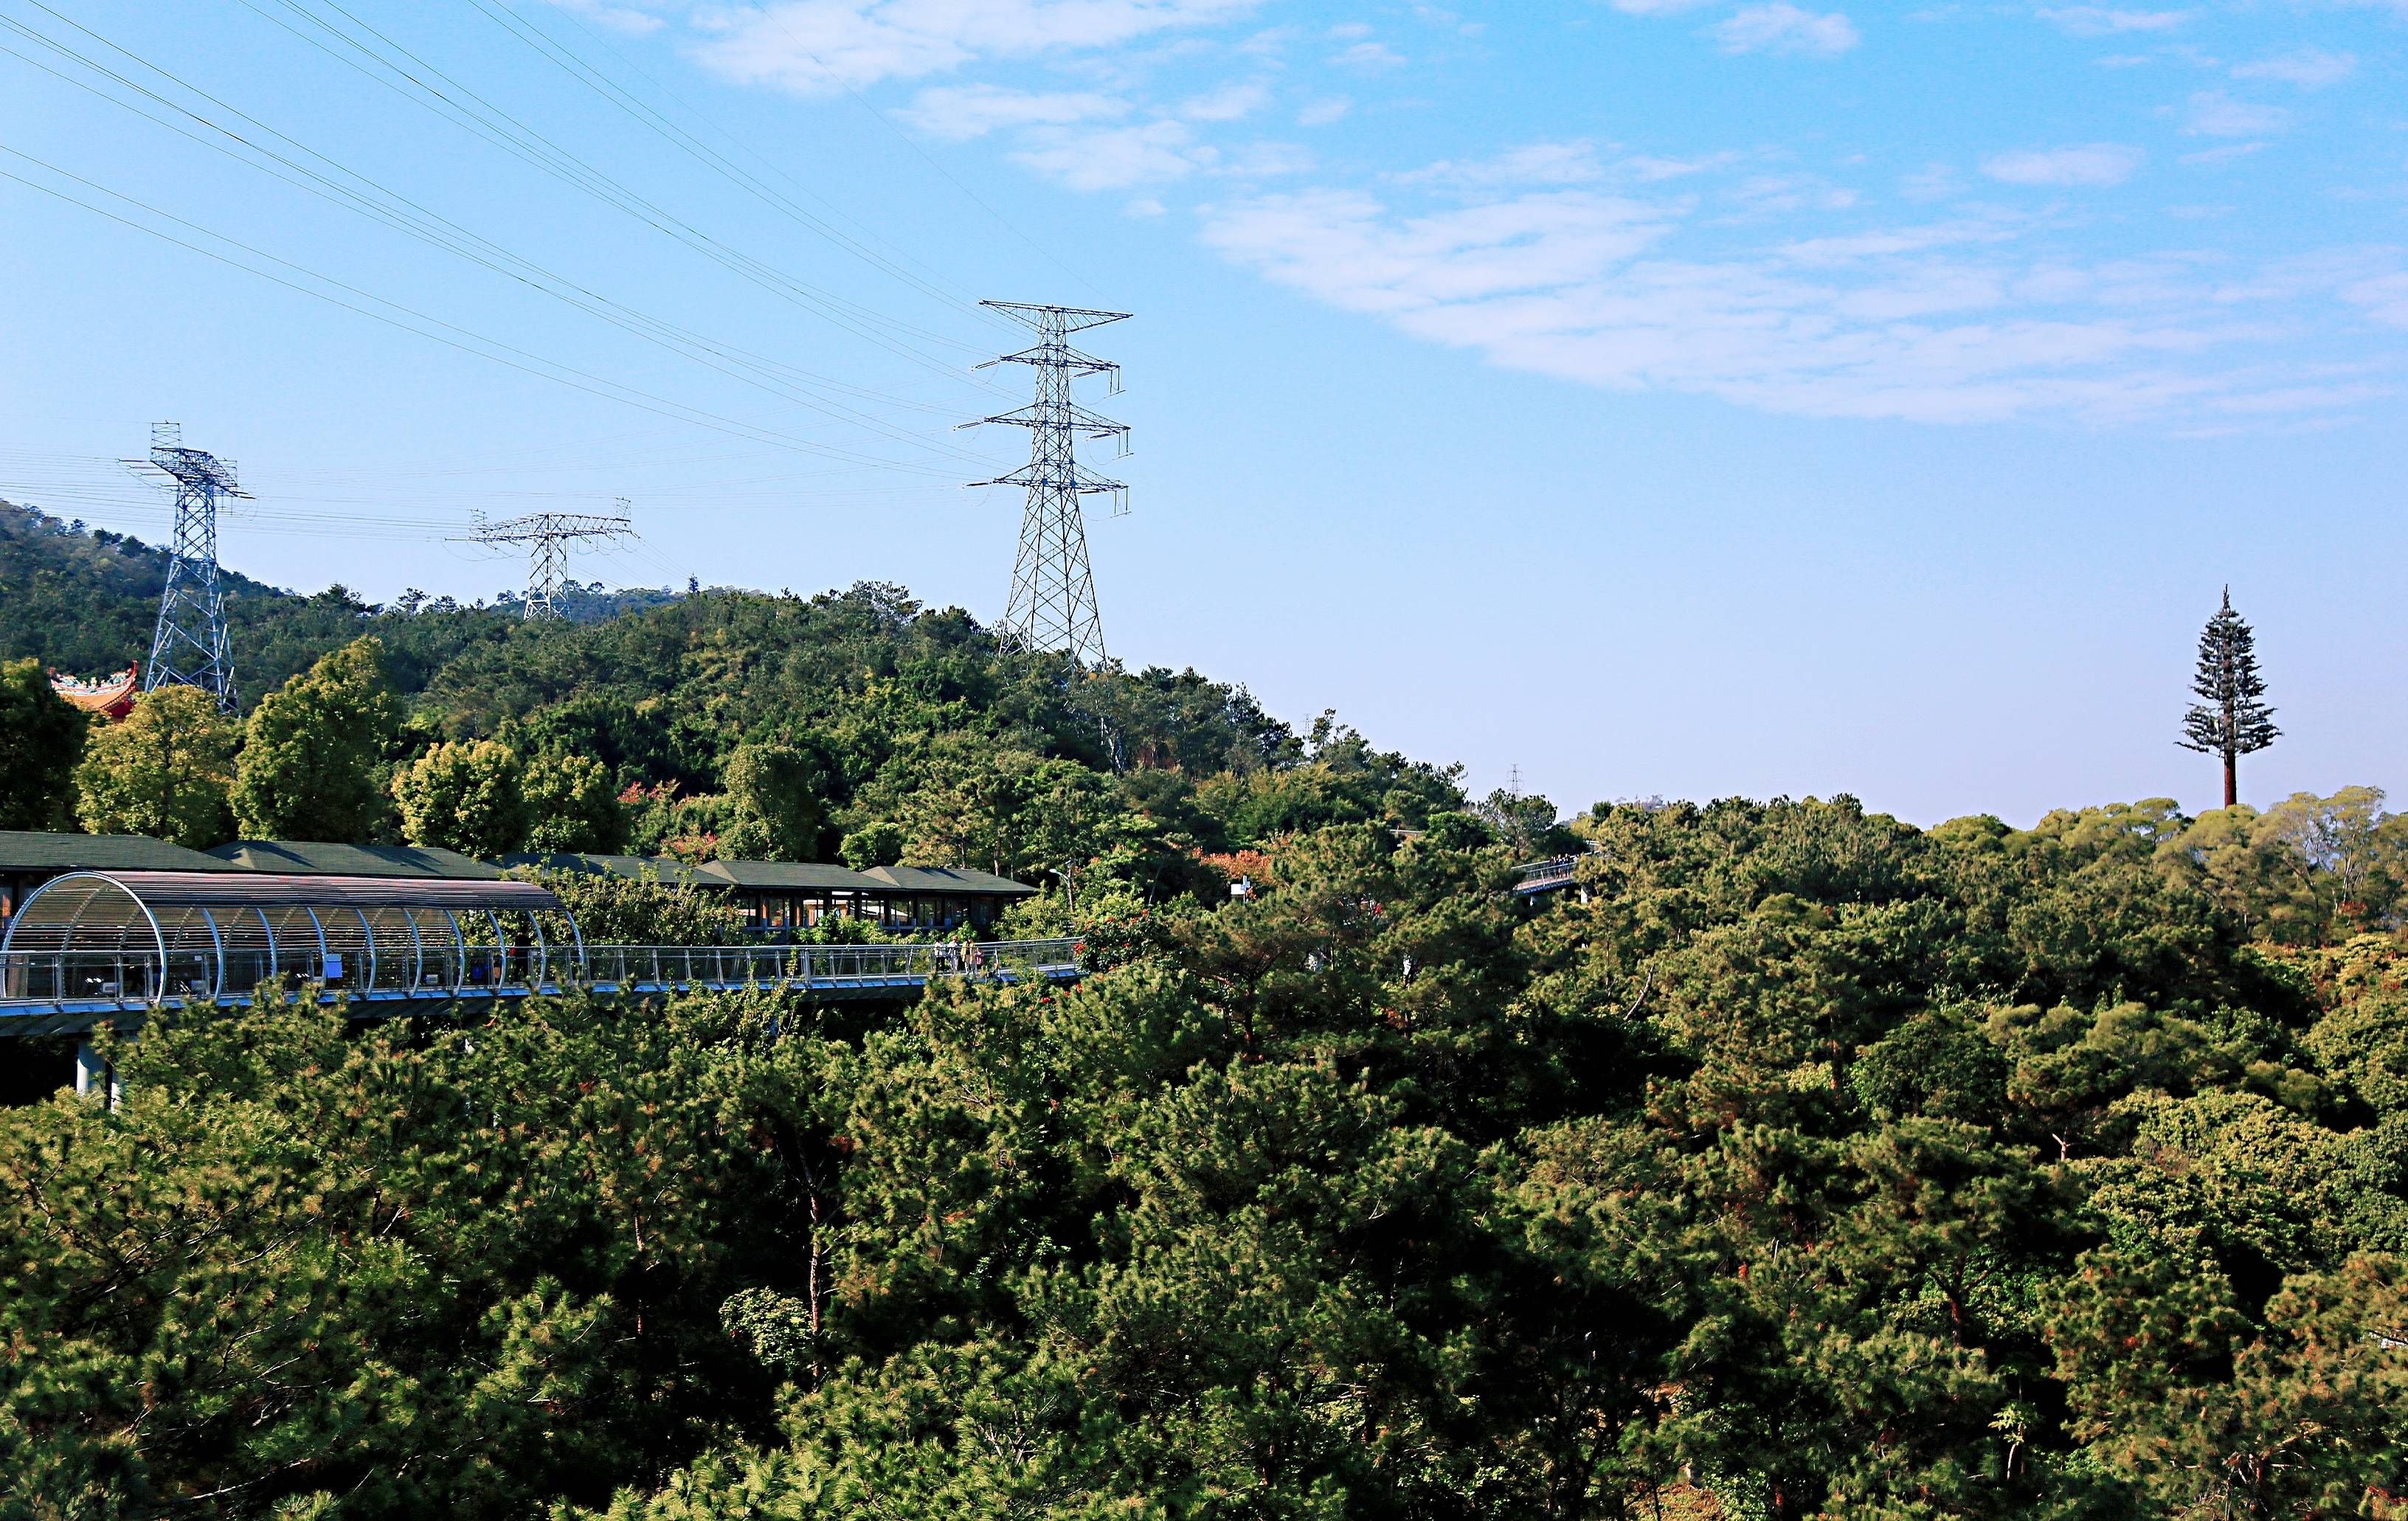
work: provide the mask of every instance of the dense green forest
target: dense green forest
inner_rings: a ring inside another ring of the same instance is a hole
[[[164,1020],[110,1047],[125,1093],[114,1107],[64,1095],[0,1114],[0,1512],[41,1517],[2308,1517],[2399,1514],[2408,1472],[2408,967],[2399,923],[2408,834],[2372,790],[2186,816],[2164,800],[1916,828],[1841,799],[1600,804],[1563,824],[1544,799],[1463,796],[1456,773],[1387,754],[1326,716],[1302,735],[1193,672],[1090,672],[1000,649],[972,620],[875,585],[809,599],[712,591],[580,625],[531,627],[486,610],[290,598],[291,680],[224,731],[163,709],[136,740],[89,739],[54,806],[272,812],[308,765],[315,821],[361,830],[606,828],[694,851],[868,852],[1010,865],[1050,889],[1027,912],[1084,935],[1090,973],[1071,988],[942,984],[901,1009],[713,994],[641,1006],[572,997],[405,1026],[294,1007]],[[1579,887],[1535,903],[1512,893],[1518,860],[1580,849]],[[48,661],[84,627],[74,598],[10,649]],[[454,804],[516,767],[517,811]],[[572,757],[600,768],[609,810],[566,783]]]

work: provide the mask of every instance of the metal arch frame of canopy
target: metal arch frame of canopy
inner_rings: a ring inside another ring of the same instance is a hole
[[[0,938],[0,1001],[32,992],[5,983],[30,979],[29,968],[49,961],[54,997],[65,999],[70,961],[80,974],[103,962],[114,976],[87,977],[117,1003],[146,1001],[168,995],[178,955],[207,953],[208,988],[190,991],[216,1001],[233,996],[228,972],[229,929],[255,920],[264,948],[263,978],[294,971],[308,981],[326,981],[330,969],[347,983],[352,979],[328,939],[326,913],[356,921],[366,963],[359,991],[374,997],[387,969],[407,964],[411,986],[388,991],[415,993],[424,973],[425,947],[418,914],[435,911],[450,926],[458,961],[452,983],[456,991],[466,982],[467,945],[458,917],[462,911],[482,916],[495,936],[495,973],[505,978],[513,948],[501,914],[523,917],[533,940],[518,947],[538,983],[552,969],[552,947],[538,915],[555,911],[566,923],[578,965],[584,959],[581,929],[555,895],[535,883],[512,880],[473,882],[193,872],[83,870],[65,873],[29,893]],[[286,964],[288,937],[280,937],[270,909],[307,918],[317,955]],[[380,948],[379,923],[389,916],[370,910],[397,911],[409,931],[407,940],[387,923],[390,944]],[[138,970],[149,988],[137,998],[127,985],[128,974]],[[103,920],[93,920],[94,908],[114,898],[118,906]],[[148,949],[127,944],[147,930]]]

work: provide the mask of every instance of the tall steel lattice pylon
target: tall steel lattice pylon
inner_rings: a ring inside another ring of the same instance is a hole
[[[557,603],[571,542],[581,539],[611,539],[633,535],[626,498],[618,498],[619,515],[609,516],[549,512],[530,514],[493,524],[478,513],[468,541],[495,546],[524,543],[531,546],[529,574],[522,617],[536,621],[563,616]]]
[[[172,550],[142,686],[146,692],[166,685],[193,685],[211,694],[222,710],[232,711],[237,700],[217,554],[217,510],[221,498],[250,496],[238,487],[236,466],[205,452],[182,447],[179,423],[153,423],[149,456],[126,464],[161,474],[173,482],[175,494]]]
[[[981,304],[1034,327],[1040,340],[1033,347],[989,362],[1027,364],[1036,370],[1036,396],[1031,406],[962,425],[1000,423],[1028,427],[1032,437],[1031,462],[1019,471],[974,485],[1017,484],[1026,488],[1026,501],[1008,608],[1000,631],[1006,641],[1030,651],[1067,651],[1084,665],[1101,664],[1106,653],[1085,538],[1081,496],[1091,494],[1111,493],[1114,516],[1125,512],[1125,485],[1082,471],[1074,460],[1074,438],[1114,438],[1123,457],[1128,452],[1128,428],[1078,406],[1072,381],[1084,375],[1107,374],[1113,395],[1120,393],[1120,366],[1073,350],[1065,341],[1070,333],[1123,320],[1130,313],[986,300]]]

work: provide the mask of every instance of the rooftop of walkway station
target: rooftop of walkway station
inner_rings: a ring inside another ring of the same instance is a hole
[[[247,839],[199,852],[144,836],[0,831],[0,874],[45,876],[72,870],[211,872],[250,875],[493,882],[511,868],[573,872],[748,892],[808,895],[847,893],[875,897],[1014,897],[1033,895],[1035,887],[974,868],[885,866],[856,869],[837,864],[731,859],[695,863],[666,857],[593,853],[513,853],[488,863],[443,847]]]

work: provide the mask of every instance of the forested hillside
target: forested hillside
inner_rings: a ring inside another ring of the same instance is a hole
[[[1464,802],[1451,773],[1377,750],[1326,717],[1302,736],[1263,712],[1243,689],[1166,669],[1082,673],[1061,657],[1009,653],[962,611],[924,610],[900,588],[873,584],[813,597],[698,591],[590,622],[525,623],[512,608],[467,607],[414,594],[375,609],[337,588],[302,598],[237,581],[232,636],[251,717],[212,738],[207,713],[156,715],[180,749],[224,754],[217,772],[194,779],[128,778],[138,758],[115,753],[59,757],[58,817],[205,846],[237,836],[418,840],[491,854],[530,846],[832,861],[851,839],[863,860],[981,867],[1075,890],[1082,873],[1155,898],[1190,884],[1197,859],[1322,824],[1389,819],[1413,825]],[[113,667],[146,644],[160,555],[20,515],[22,559],[1,568],[0,595],[27,612],[8,620],[6,650],[62,668]],[[266,795],[357,793],[354,809],[294,808]],[[467,792],[508,795],[509,807],[464,818]],[[413,795],[404,774],[415,767],[427,782]],[[133,639],[99,659],[100,641]]]
[[[907,1009],[717,993],[641,1005],[570,997],[405,1024],[282,1006],[163,1019],[108,1046],[125,1092],[114,1108],[66,1095],[0,1113],[0,1512],[43,1517],[591,1517],[1762,1518],[2397,1516],[2408,1493],[2408,830],[2370,789],[2187,817],[2163,800],[1914,828],[1849,800],[1598,805],[1563,824],[1542,798],[1465,799],[1455,772],[1384,753],[1327,717],[1297,734],[1236,688],[1188,671],[1098,672],[1002,649],[968,617],[864,585],[814,598],[709,592],[587,624],[532,626],[488,610],[270,597],[296,672],[236,725],[167,694],[105,731],[63,772],[12,731],[12,779],[51,769],[87,824],[153,811],[194,831],[272,824],[295,838],[614,839],[644,848],[992,864],[1046,884],[1025,922],[1084,936],[1089,975],[1070,988],[941,983]],[[1517,897],[1514,866],[1541,849],[1582,850],[1575,890]],[[10,631],[42,660],[73,627]]]

